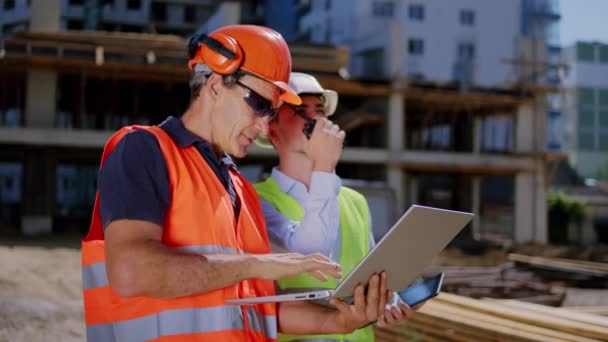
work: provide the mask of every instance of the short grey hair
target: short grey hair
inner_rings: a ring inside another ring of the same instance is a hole
[[[189,83],[191,94],[191,100],[196,99],[200,94],[201,89],[206,83],[208,79],[212,73],[212,71],[207,65],[203,64],[196,64],[194,68],[194,72]]]
[[[191,92],[191,101],[197,98],[200,94],[200,90],[206,83],[209,78],[213,72],[207,65],[199,63],[195,65],[193,74],[189,83]],[[246,73],[238,69],[237,71],[227,75],[222,75],[222,78],[225,85],[231,87],[237,82],[239,78],[246,74]]]

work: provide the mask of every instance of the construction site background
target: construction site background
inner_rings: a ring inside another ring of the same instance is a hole
[[[62,0],[1,0],[0,5],[0,261],[0,341],[80,341],[84,338],[78,241],[87,230],[96,187],[97,170],[103,144],[116,129],[129,124],[159,124],[167,115],[178,115],[186,109],[189,94],[185,50],[188,35],[233,23],[267,24],[279,30],[290,43],[294,70],[314,74],[324,86],[341,94],[335,120],[347,133],[344,152],[337,170],[345,184],[362,192],[369,201],[377,241],[411,204],[474,212],[475,218],[426,272],[446,271],[445,292],[463,297],[441,296],[404,328],[377,331],[380,340],[608,340],[607,308],[608,185],[600,178],[590,179],[605,160],[606,86],[580,84],[591,60],[599,68],[608,60],[604,44],[579,43],[563,52],[553,32],[561,17],[557,0],[486,1],[334,1]],[[277,161],[275,151],[252,147],[246,159],[236,161],[241,172],[252,182],[266,177]],[[484,298],[519,301],[485,303]],[[563,315],[579,318],[563,322]]]

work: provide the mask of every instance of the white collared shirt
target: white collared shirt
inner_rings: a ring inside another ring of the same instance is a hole
[[[293,221],[286,217],[275,209],[273,205],[261,198],[261,205],[266,221],[270,239],[272,243],[273,252],[294,252],[303,254],[320,253],[327,256],[338,262],[341,251],[340,209],[338,199],[338,195],[341,185],[341,179],[333,173],[313,171],[311,176],[310,189],[307,190],[304,184],[290,177],[275,167],[272,171],[271,177],[277,184],[281,191],[295,199],[302,207],[304,214],[302,221]],[[373,234],[370,234],[370,249],[374,246]]]

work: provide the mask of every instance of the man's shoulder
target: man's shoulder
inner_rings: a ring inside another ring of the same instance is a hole
[[[147,128],[141,128],[133,129],[126,133],[122,139],[121,139],[120,143],[125,144],[143,144],[158,143],[156,138],[154,134]]]
[[[116,164],[122,164],[126,161],[138,161],[140,167],[143,160],[144,161],[158,159],[162,159],[159,142],[153,133],[144,129],[135,129],[126,133],[117,143],[108,156],[108,157],[104,163],[103,168],[111,167]]]

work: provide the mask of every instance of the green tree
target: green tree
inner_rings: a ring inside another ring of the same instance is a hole
[[[578,201],[562,192],[561,190],[556,192],[549,192],[547,197],[548,205],[549,240],[551,243],[558,244],[567,244],[569,241],[569,228],[571,224],[576,224],[580,233],[582,224],[588,216],[588,208],[585,203]]]

